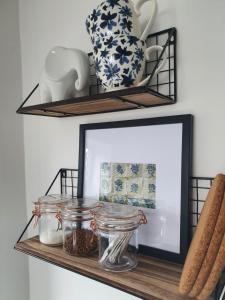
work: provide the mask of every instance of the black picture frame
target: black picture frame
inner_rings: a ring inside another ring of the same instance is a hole
[[[80,125],[79,155],[78,180],[78,197],[83,197],[84,175],[85,151],[85,140],[87,131],[91,130],[130,127],[155,125],[170,124],[175,124],[179,123],[182,124],[182,156],[181,185],[181,199],[180,222],[180,254],[154,248],[144,245],[139,245],[139,251],[143,254],[179,263],[183,263],[187,254],[190,242],[189,229],[189,207],[190,191],[189,186],[192,169],[192,161],[193,117],[191,114],[185,114],[183,115],[179,115],[142,119],[138,119],[122,121],[109,122],[86,124]]]

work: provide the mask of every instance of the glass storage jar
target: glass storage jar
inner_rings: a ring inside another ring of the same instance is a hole
[[[62,229],[60,215],[61,210],[64,206],[64,205],[70,201],[72,197],[69,195],[54,194],[52,195],[44,196],[39,198],[35,203],[35,209],[33,212],[36,218],[35,224],[39,223],[38,224],[39,230],[39,238],[40,242],[47,245],[54,246],[61,245],[63,241]]]
[[[65,252],[71,255],[76,256],[87,256],[93,254],[97,248],[98,244],[96,235],[93,231],[91,227],[91,222],[93,221],[93,217],[91,213],[91,210],[96,208],[99,205],[88,199],[81,198],[77,198],[76,200],[69,204],[65,206],[61,213],[62,218],[63,238],[63,248]]]
[[[127,205],[105,203],[104,205],[93,212],[95,222],[94,220],[93,226],[96,230],[98,234],[99,248],[99,263],[105,270],[116,271],[127,271],[136,267],[137,263],[138,237],[138,229],[139,225],[147,223],[147,220],[143,212],[135,207]]]

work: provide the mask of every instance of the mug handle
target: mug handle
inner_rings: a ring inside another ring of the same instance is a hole
[[[150,47],[145,50],[145,58],[148,62],[150,59],[150,55],[153,53],[151,52],[159,51],[163,51],[163,47],[162,47],[158,45],[155,45]],[[157,75],[164,66],[167,60],[167,56],[168,56],[166,48],[163,55],[163,59],[162,61],[159,65],[157,69],[155,70],[154,75],[154,76]],[[147,84],[149,80],[151,75],[150,75],[144,79],[144,80],[140,82],[135,86],[143,86]]]
[[[138,17],[142,16],[141,15],[140,9],[145,2],[150,1],[152,2],[153,8],[152,15],[151,15],[147,25],[146,26],[140,38],[141,40],[145,41],[150,32],[153,21],[157,11],[157,0],[138,0],[134,5],[134,10]]]

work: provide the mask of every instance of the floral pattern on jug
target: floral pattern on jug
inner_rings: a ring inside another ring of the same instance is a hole
[[[121,87],[129,87],[139,83],[141,79],[144,70],[145,62],[144,52],[146,47],[144,42],[140,40],[133,36],[119,35],[114,39],[106,37],[95,41],[94,52],[96,73],[101,81],[102,85],[108,89],[115,89]]]
[[[131,3],[127,0],[108,0],[103,2],[95,9],[92,12],[86,19],[86,27],[89,34],[91,36],[92,42],[94,42],[96,34],[102,37],[108,36],[109,38],[113,34],[123,34],[140,35],[140,26],[134,29],[133,23],[133,19],[134,11]]]
[[[130,0],[105,0],[93,10],[91,14],[87,17],[86,22],[86,27],[87,31],[91,38],[93,45],[95,42],[96,38],[103,37],[108,37],[113,36],[119,34],[123,34],[136,36],[141,39],[145,41],[150,31],[151,26],[154,17],[156,13],[156,6],[157,8],[156,0],[140,0],[135,2],[135,4]],[[151,1],[153,4],[151,14],[150,14],[148,23],[143,33],[141,29],[141,24],[138,18],[141,15],[140,10],[141,6],[147,1]]]

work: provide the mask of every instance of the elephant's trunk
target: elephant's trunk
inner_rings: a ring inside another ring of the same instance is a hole
[[[81,51],[77,49],[76,51],[79,51],[79,55],[74,55],[75,63],[75,70],[77,73],[77,79],[75,82],[75,87],[77,91],[81,91],[82,90],[88,85],[89,77],[90,70],[89,63],[88,55]]]

